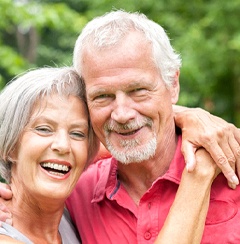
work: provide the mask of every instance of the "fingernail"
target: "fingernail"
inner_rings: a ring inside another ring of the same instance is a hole
[[[187,162],[186,164],[186,168],[188,172],[192,172],[193,170],[193,163],[191,162]]]
[[[231,179],[233,184],[238,185],[239,185],[239,181],[236,175],[234,175],[234,177],[233,175]]]
[[[236,185],[234,183],[230,182],[228,182],[228,186],[232,189],[234,189],[232,190],[236,189]]]

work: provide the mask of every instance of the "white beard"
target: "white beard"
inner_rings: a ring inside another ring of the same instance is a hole
[[[120,150],[116,149],[110,141],[106,137],[106,145],[112,156],[118,160],[120,162],[124,164],[135,163],[139,163],[141,162],[149,159],[155,155],[157,144],[157,139],[155,134],[154,132],[154,137],[148,142],[142,145],[140,143],[138,140],[122,140],[120,143],[122,147]]]

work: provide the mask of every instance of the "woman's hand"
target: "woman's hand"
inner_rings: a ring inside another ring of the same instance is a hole
[[[184,244],[188,243],[195,244],[199,244],[201,241],[205,225],[206,218],[209,206],[211,185],[213,181],[221,171],[214,162],[209,154],[203,148],[196,151],[196,157],[197,163],[194,171],[190,173],[185,169],[184,169],[179,187],[175,198],[163,227],[154,243],[159,244],[171,243],[172,244]]]
[[[182,131],[182,151],[187,165],[187,169],[189,172],[193,171],[196,165],[195,153],[198,148],[203,147],[208,151],[215,162],[222,171],[228,181],[229,186],[234,189],[239,183],[238,176],[234,173],[237,172],[240,176],[240,129],[218,117],[215,116],[200,108],[187,108],[175,105],[173,107],[175,114],[175,123]]]

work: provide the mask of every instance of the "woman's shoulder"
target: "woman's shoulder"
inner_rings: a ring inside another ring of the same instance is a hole
[[[0,232],[0,236],[1,244],[3,240],[5,244],[6,243],[18,243],[33,244],[29,239],[16,229],[10,225],[9,225],[5,223],[1,223]]]
[[[0,239],[2,243],[11,244],[23,244],[24,242],[14,239],[12,237],[2,234],[0,234]]]
[[[62,239],[62,243],[65,244],[71,243],[72,244],[80,244],[80,238],[78,233],[72,222],[70,215],[67,209],[65,207],[64,211],[59,227],[59,231],[61,235]]]

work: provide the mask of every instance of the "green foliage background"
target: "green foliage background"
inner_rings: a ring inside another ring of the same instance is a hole
[[[163,26],[169,35],[176,50],[182,55],[183,65],[181,72],[181,92],[179,104],[194,107],[199,106],[235,124],[240,128],[240,22],[239,18],[240,8],[240,0],[197,0],[193,1],[165,0],[72,0],[65,1],[49,0],[0,0],[0,89],[16,75],[30,68],[44,66],[54,66],[71,65],[73,46],[78,35],[85,24],[94,17],[114,9],[124,9],[130,11],[140,11]]]

